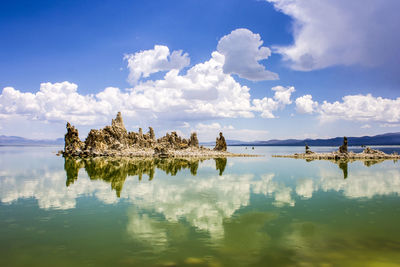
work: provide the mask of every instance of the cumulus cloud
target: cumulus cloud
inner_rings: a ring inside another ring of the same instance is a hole
[[[154,49],[142,51],[132,54],[126,54],[124,57],[128,64],[127,65],[129,72],[128,81],[133,85],[137,83],[142,77],[145,78],[149,77],[150,74],[162,71],[168,71],[174,69],[180,70],[190,64],[190,59],[187,53],[183,54],[182,50],[174,51],[173,50],[172,54],[167,46],[159,45],[155,45]]]
[[[384,124],[380,124],[379,126],[385,128],[391,128],[400,127],[400,124],[398,123],[382,123]]]
[[[224,73],[231,74],[237,74],[239,77],[254,81],[267,80],[275,80],[279,78],[278,74],[272,72],[265,69],[265,68],[259,61],[267,59],[271,54],[271,50],[267,47],[262,46],[263,42],[259,34],[256,34],[247,29],[241,28],[233,31],[229,34],[222,37],[218,42],[217,51],[225,56],[225,62],[223,67]]]
[[[148,118],[186,121],[196,119],[254,117],[254,112],[261,112],[261,116],[267,118],[275,118],[272,112],[290,103],[290,94],[295,91],[293,87],[286,88],[278,86],[273,88],[275,92],[274,98],[254,99],[252,105],[248,86],[240,85],[231,75],[223,73],[224,56],[214,51],[210,60],[196,65],[189,69],[185,75],[180,75],[178,70],[174,69],[166,73],[163,79],[157,80],[149,80],[141,83],[132,88],[123,91],[114,87],[108,87],[94,95],[83,95],[79,93],[77,85],[66,81],[61,83],[42,83],[38,92],[34,93],[24,93],[11,87],[5,87],[0,95],[0,114],[5,116],[14,115],[21,115],[30,120],[70,122],[82,125],[91,125],[103,122],[115,115],[117,111],[122,111],[125,117],[134,118]]]
[[[94,95],[80,95],[77,90],[77,85],[69,82],[55,83],[43,83],[37,93],[23,93],[11,87],[4,88],[0,98],[0,113],[8,115],[23,115],[29,119],[46,120],[70,121],[77,124],[93,124],[99,122],[103,122],[105,117],[114,116],[119,109],[125,116],[135,118],[139,117],[181,120],[188,120],[196,118],[217,118],[254,117],[253,108],[250,101],[249,88],[238,83],[229,75],[222,72],[223,56],[215,51],[210,60],[196,65],[189,69],[185,75],[179,75],[178,70],[171,70],[160,80],[142,82],[131,89],[123,91],[114,87],[109,87]]]
[[[295,88],[278,86],[271,89],[275,92],[274,98],[251,99],[250,88],[239,83],[230,73],[235,73],[253,80],[267,79],[270,74],[259,61],[268,58],[270,51],[267,47],[263,47],[261,37],[246,29],[239,29],[220,39],[217,51],[212,52],[209,60],[197,64],[187,69],[183,75],[179,70],[189,65],[190,60],[188,54],[181,51],[175,51],[171,53],[168,47],[157,45],[152,49],[125,55],[124,59],[128,62],[129,80],[133,84],[133,88],[123,89],[112,87],[108,87],[95,94],[82,95],[78,90],[78,85],[67,81],[58,83],[42,83],[38,91],[22,92],[12,87],[5,87],[0,95],[0,120],[7,121],[8,128],[13,128],[12,123],[17,118],[21,121],[39,124],[51,122],[63,123],[67,121],[79,125],[101,125],[108,121],[120,110],[128,121],[146,123],[157,121],[180,123],[187,129],[190,121],[207,120],[226,118],[251,118],[260,113],[263,118],[275,118],[274,112],[292,103],[290,97]],[[152,74],[161,71],[167,71],[162,78],[142,80]]]
[[[275,91],[274,98],[277,102],[283,105],[288,105],[292,103],[291,99],[291,95],[294,91],[295,93],[295,88],[293,86],[287,87],[286,88],[282,86],[276,86],[271,89],[271,90]]]
[[[315,112],[319,114],[321,120],[326,121],[341,119],[343,120],[372,121],[391,123],[400,122],[400,98],[392,99],[372,96],[370,93],[366,95],[352,95],[344,96],[341,102],[339,101],[331,102],[325,101],[321,104],[312,100],[312,95],[305,95],[296,99],[296,108],[299,113],[311,113]]]
[[[320,108],[320,114],[323,119],[343,119],[348,120],[371,121],[394,122],[400,122],[400,98],[394,99],[390,99],[379,97],[374,97],[370,94],[365,95],[351,95],[343,97],[342,102],[336,101],[331,103],[324,101]]]
[[[296,91],[294,87],[289,87],[277,86],[272,88],[273,91],[275,91],[273,98],[264,97],[263,99],[253,99],[253,102],[252,100],[254,106],[257,111],[261,112],[261,117],[266,118],[275,118],[275,115],[272,113],[280,108],[284,108],[287,105],[292,103],[291,99],[291,94]]]
[[[296,111],[299,113],[307,113],[309,114],[314,112],[318,106],[318,103],[313,101],[311,95],[304,95],[304,96],[297,98],[295,102],[296,104]]]
[[[215,122],[210,124],[202,123],[198,123],[192,130],[197,132],[198,136],[200,140],[209,141],[214,141],[218,134],[222,131],[226,139],[231,139],[245,141],[265,140],[268,135],[269,131],[265,130],[245,129],[237,129],[231,125],[222,125],[219,123]]]
[[[292,68],[305,71],[324,68],[335,65],[345,65],[360,64],[366,66],[372,66],[392,62],[399,62],[400,54],[397,47],[400,40],[400,36],[396,34],[400,19],[397,13],[400,7],[400,2],[396,0],[377,1],[373,0],[357,1],[335,0],[266,0],[274,4],[274,8],[293,18],[293,33],[294,41],[293,45],[273,47],[291,63]]]
[[[23,93],[11,87],[5,87],[0,96],[0,113],[5,115],[16,114],[26,116],[30,119],[37,120],[43,120],[48,121],[59,120],[63,121],[70,120],[80,124],[91,124],[95,122],[97,118],[105,114],[109,108],[106,102],[98,101],[91,95],[82,95],[77,92],[77,84],[66,82],[61,83],[42,83],[38,92],[34,93]],[[105,92],[113,89],[106,88]]]

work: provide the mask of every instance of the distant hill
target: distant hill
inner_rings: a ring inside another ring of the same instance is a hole
[[[304,146],[306,143],[310,146],[340,146],[343,141],[343,137],[334,137],[336,138],[324,139],[305,139],[301,140],[297,139],[275,140],[262,141],[244,142],[240,142],[236,141],[230,144],[228,139],[226,144],[233,146],[241,145],[254,146]],[[400,145],[400,133],[387,133],[385,134],[377,135],[373,136],[353,137],[348,137],[348,142],[349,146],[354,146],[369,145],[367,146],[376,145]]]
[[[10,136],[0,135],[0,146],[32,146],[53,145],[63,145],[64,143],[64,138],[60,138],[52,140],[34,140],[16,136]]]

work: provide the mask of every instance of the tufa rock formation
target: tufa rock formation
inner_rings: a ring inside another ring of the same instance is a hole
[[[378,161],[382,161],[386,159],[391,159],[396,160],[400,159],[400,155],[395,152],[391,154],[387,154],[382,151],[372,149],[368,147],[364,149],[361,153],[356,153],[352,151],[348,151],[348,141],[345,136],[343,140],[343,144],[339,147],[338,151],[322,153],[318,153],[312,152],[306,144],[306,153],[296,153],[292,155],[272,155],[272,157],[297,158],[306,159],[307,161],[318,160],[330,160],[341,161],[358,160],[369,161],[365,164],[374,164],[372,160]],[[347,177],[347,168],[345,172],[344,167],[343,168],[344,176]]]
[[[188,145],[191,147],[199,147],[199,143],[197,138],[197,134],[198,133],[195,132],[191,133],[191,134]]]
[[[343,146],[342,144],[339,148],[339,153],[348,153],[348,142],[347,137],[344,137],[343,142]]]
[[[310,154],[315,153],[313,152],[312,152],[310,148],[306,143],[305,146],[305,152],[306,154]]]
[[[199,143],[196,132],[192,133],[189,139],[181,138],[175,131],[167,134],[157,140],[153,128],[149,127],[149,132],[144,134],[140,127],[138,132],[127,132],[120,112],[118,112],[116,118],[112,120],[111,126],[107,126],[100,130],[91,129],[88,135],[84,142],[79,139],[78,130],[67,122],[67,133],[65,136],[65,147],[62,155],[67,156],[89,157],[92,156],[116,156],[139,157],[155,156],[160,157],[184,157],[191,156],[196,157],[209,156],[247,156],[239,154],[238,155],[226,152],[227,147],[225,140],[221,132],[217,140],[214,150],[202,147],[199,147]]]
[[[217,136],[216,140],[216,144],[214,148],[215,151],[226,151],[227,149],[227,147],[225,139],[221,131],[219,134],[219,139]]]
[[[65,135],[65,143],[64,152],[73,155],[79,154],[83,149],[84,148],[84,144],[79,138],[78,130],[73,126],[72,127],[70,123],[67,123],[66,128],[67,128],[67,132]]]

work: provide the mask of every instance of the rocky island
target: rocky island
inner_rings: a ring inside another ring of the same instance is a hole
[[[356,153],[348,150],[348,141],[346,137],[343,138],[343,144],[339,147],[338,151],[331,152],[325,153],[317,153],[312,151],[306,143],[305,148],[305,153],[297,153],[290,155],[273,155],[273,157],[277,157],[294,158],[310,160],[333,160],[338,161],[361,160],[378,160],[393,159],[395,160],[400,159],[400,155],[396,153],[388,154],[378,150],[372,149],[370,147],[366,147],[361,153]]]
[[[99,130],[91,129],[85,141],[81,141],[77,129],[69,123],[66,124],[67,132],[65,135],[65,145],[64,150],[60,153],[65,157],[81,157],[81,158],[102,156],[107,157],[173,157],[178,158],[187,157],[210,158],[244,156],[255,156],[253,155],[231,153],[227,151],[227,145],[222,133],[216,139],[216,144],[214,149],[207,148],[200,146],[197,136],[195,132],[187,139],[181,137],[175,132],[168,133],[163,137],[156,139],[153,128],[149,127],[149,132],[144,134],[141,128],[136,132],[128,132],[124,125],[121,113],[119,111],[116,118],[112,120],[111,126],[107,126]]]

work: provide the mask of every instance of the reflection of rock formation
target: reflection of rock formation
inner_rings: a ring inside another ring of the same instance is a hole
[[[160,159],[162,158],[143,158],[139,159],[121,158],[114,159],[110,158],[96,158],[78,159],[66,157],[65,160],[64,167],[67,177],[66,185],[68,186],[78,179],[78,175],[79,169],[84,168],[91,180],[102,180],[111,183],[111,187],[115,190],[118,197],[120,196],[123,186],[127,176],[138,176],[139,180],[142,180],[143,174],[147,175],[151,181],[154,177],[156,168],[162,170],[167,174],[174,176],[180,171],[184,169],[189,169],[192,175],[196,175],[200,160],[195,158],[182,159],[172,158]],[[215,159],[216,168],[218,171],[221,176],[226,166],[227,160],[226,158]]]
[[[363,162],[364,166],[370,167],[371,166],[376,164],[381,163],[385,160],[383,159],[378,159],[374,160],[366,160]]]
[[[72,158],[65,158],[64,167],[65,172],[67,177],[66,186],[70,186],[69,185],[74,183],[78,178],[78,173],[80,168],[84,167],[83,161],[75,160]]]
[[[225,169],[227,162],[227,158],[215,158],[216,169],[219,170],[219,175],[221,176],[223,173]]]
[[[339,168],[343,171],[343,176],[345,180],[348,176],[348,163],[351,163],[355,161],[353,160],[341,160],[337,161],[332,161],[337,164]],[[377,159],[375,160],[363,160],[363,162],[364,166],[369,167],[375,164],[381,163],[385,160],[383,159]]]
[[[338,164],[339,168],[343,171],[344,180],[345,179],[348,177],[348,162],[346,161],[340,161]]]

